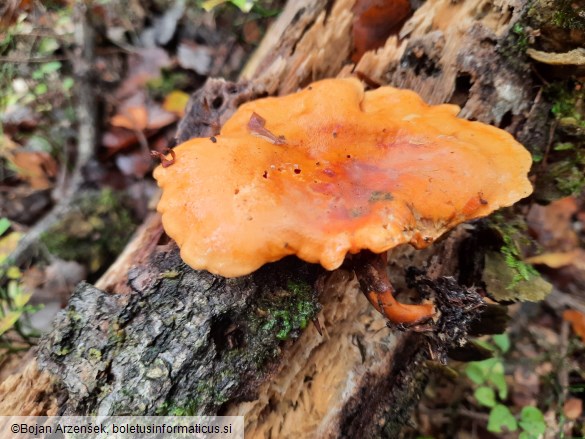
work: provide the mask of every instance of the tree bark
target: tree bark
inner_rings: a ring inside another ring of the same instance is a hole
[[[158,215],[153,215],[109,272],[95,286],[81,284],[39,348],[37,359],[0,386],[0,414],[64,413],[73,414],[224,414],[245,416],[246,438],[322,437],[397,437],[426,382],[426,360],[452,343],[433,332],[405,332],[389,327],[359,292],[354,274],[344,269],[329,273],[291,257],[264,267],[254,274],[236,279],[226,279],[190,269],[181,261],[175,244],[166,242]],[[264,94],[285,94],[323,77],[346,76],[359,72],[373,82],[414,89],[430,103],[452,102],[462,106],[462,116],[501,126],[527,142],[547,142],[531,127],[542,113],[532,79],[499,50],[527,6],[527,1],[430,0],[422,4],[382,48],[366,53],[355,67],[351,62],[354,0],[290,1],[243,72],[240,84],[211,81],[192,98],[187,116],[181,124],[176,140],[212,135],[239,104]],[[463,242],[470,234],[464,225],[424,252],[401,247],[389,254],[389,269],[399,292],[409,294],[404,275],[407,266],[425,267],[431,280],[458,275]],[[318,317],[324,335],[307,322]],[[208,107],[219,96],[220,105]]]

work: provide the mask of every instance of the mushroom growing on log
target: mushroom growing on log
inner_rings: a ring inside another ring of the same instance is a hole
[[[351,78],[323,80],[312,84],[302,91],[283,97],[261,99],[242,105],[214,139],[200,138],[187,141],[174,149],[175,157],[172,166],[156,168],[154,175],[163,192],[159,206],[165,231],[180,246],[182,259],[192,267],[228,277],[235,277],[249,274],[265,264],[292,254],[310,263],[320,263],[326,270],[335,270],[349,257],[364,293],[374,307],[395,324],[415,325],[432,318],[435,312],[432,304],[400,304],[393,298],[393,289],[386,275],[383,260],[386,251],[406,242],[422,249],[460,223],[487,215],[501,207],[510,205],[533,192],[527,176],[532,160],[529,152],[508,133],[492,126],[456,118],[459,107],[450,104],[428,106],[415,92],[386,87],[367,92],[360,81]]]

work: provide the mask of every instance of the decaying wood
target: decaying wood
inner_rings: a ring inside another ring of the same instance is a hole
[[[387,326],[359,292],[353,274],[343,269],[328,274],[292,258],[266,266],[250,276],[227,280],[188,268],[180,259],[175,245],[165,242],[155,215],[96,288],[85,283],[78,287],[67,309],[57,318],[55,330],[46,337],[39,352],[39,363],[46,371],[38,373],[35,363],[0,387],[0,414],[28,414],[55,410],[48,390],[58,385],[59,411],[74,414],[90,413],[107,414],[219,413],[245,416],[247,438],[316,437],[396,437],[425,381],[425,361],[436,353],[437,342],[432,333],[401,332]],[[262,94],[284,94],[322,77],[361,73],[380,83],[412,88],[432,103],[451,102],[460,104],[466,117],[501,125],[526,140],[532,134],[521,128],[530,125],[535,91],[523,70],[512,68],[496,48],[520,16],[527,2],[519,0],[426,1],[381,49],[366,54],[356,66],[350,65],[353,0],[290,1],[241,76],[248,81],[235,85],[212,81],[193,98],[177,137],[179,142],[191,137],[213,135],[237,105]],[[408,293],[404,278],[406,266],[426,267],[430,279],[457,275],[462,240],[468,235],[462,226],[442,241],[421,252],[402,247],[390,253],[390,271],[398,292]],[[317,315],[324,329],[323,337],[288,312],[290,304],[306,308],[306,319],[318,311],[317,299],[322,311]],[[317,285],[316,291],[307,292],[306,286]],[[39,381],[32,385],[31,374]]]

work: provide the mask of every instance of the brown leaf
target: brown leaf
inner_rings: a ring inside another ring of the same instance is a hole
[[[578,246],[579,239],[572,226],[572,217],[578,209],[575,197],[567,197],[553,202],[547,206],[533,205],[530,210],[527,216],[527,221],[531,231],[535,235],[538,242],[548,251],[556,252],[572,250]]]
[[[171,62],[170,58],[165,50],[159,47],[152,47],[150,48],[138,49],[135,53],[130,56],[129,61],[128,77],[125,79],[116,92],[116,99],[123,99],[134,94],[144,88],[148,81],[158,78],[161,73],[161,69],[170,66]]]
[[[277,136],[265,128],[266,120],[255,112],[253,112],[251,116],[247,126],[248,130],[253,136],[261,138],[275,145],[283,145],[287,143],[283,135]]]
[[[162,128],[171,124],[177,120],[177,115],[172,113],[165,110],[157,104],[153,104],[148,106],[148,118],[147,129],[152,130],[158,130]]]
[[[101,142],[104,147],[111,149],[115,151],[129,147],[137,143],[138,139],[135,132],[124,128],[113,127],[102,136]]]
[[[546,265],[551,268],[558,268],[569,265],[573,264],[580,255],[579,249],[568,252],[550,252],[535,256],[524,259],[526,263],[533,264],[539,264]]]
[[[113,116],[110,122],[112,126],[130,129],[130,130],[143,131],[147,127],[148,123],[148,112],[146,108],[137,106],[138,107],[129,107],[124,109],[122,113],[117,114]]]
[[[578,398],[569,398],[565,403],[563,407],[563,412],[566,418],[571,420],[575,420],[581,416],[583,409],[583,401]]]
[[[563,314],[563,319],[571,324],[573,331],[580,337],[583,342],[585,342],[585,314],[575,310],[566,310]]]
[[[37,151],[33,152],[29,151],[22,151],[14,154],[12,158],[12,162],[18,169],[18,173],[21,178],[28,181],[32,188],[37,189],[46,189],[53,185],[52,179],[57,175],[58,169],[57,163],[49,153]]]

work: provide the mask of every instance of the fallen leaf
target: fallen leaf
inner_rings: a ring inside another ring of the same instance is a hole
[[[554,252],[562,252],[572,250],[579,246],[579,239],[572,225],[572,218],[578,209],[577,203],[575,197],[566,197],[555,201],[546,206],[542,206],[536,204],[532,206],[527,216],[527,223],[532,233],[536,235],[536,239],[547,251]]]
[[[109,149],[113,149],[112,153],[125,148],[132,146],[138,142],[138,138],[135,132],[124,128],[113,127],[102,136],[101,142],[103,146]]]
[[[182,18],[185,11],[185,0],[176,0],[173,5],[167,8],[162,16],[155,19],[153,28],[154,32],[154,38],[157,44],[164,47],[173,37],[176,31],[178,22]]]
[[[49,153],[38,151],[20,151],[13,154],[11,161],[16,167],[20,178],[28,181],[32,188],[37,189],[45,189],[53,186],[53,178],[57,175],[58,169],[57,163]]]
[[[585,342],[585,314],[575,310],[567,310],[563,312],[563,319],[571,324],[573,331],[580,337],[583,342]]]
[[[163,105],[163,109],[169,112],[174,114],[179,117],[184,117],[185,109],[189,99],[189,95],[186,93],[181,91],[175,90],[168,94],[165,99]]]
[[[571,420],[575,420],[580,417],[583,411],[583,400],[576,398],[569,398],[565,403],[563,407],[563,413],[565,417]]]
[[[110,122],[112,126],[124,128],[131,130],[142,131],[148,126],[148,113],[147,109],[141,106],[136,106],[134,107],[130,107],[124,108],[122,113],[117,114],[111,118]]]
[[[182,68],[192,70],[199,74],[204,76],[209,74],[211,69],[214,55],[214,50],[208,46],[202,45],[189,41],[182,41],[177,50],[177,56],[179,64]]]
[[[171,112],[165,110],[157,104],[153,104],[148,107],[148,117],[147,130],[158,130],[164,127],[169,125],[174,122],[178,119],[177,115]]]
[[[38,118],[38,114],[34,113],[30,107],[16,104],[10,105],[4,110],[4,114],[1,116],[4,132],[12,134],[20,130],[31,130],[37,126],[39,121]]]
[[[128,61],[128,77],[122,83],[115,93],[117,99],[123,100],[125,98],[133,95],[144,88],[147,82],[160,77],[162,68],[170,67],[171,63],[171,59],[165,50],[159,47],[148,47],[150,48],[137,49],[135,53],[131,54]]]
[[[8,331],[16,322],[20,317],[24,311],[24,306],[30,299],[33,294],[22,288],[16,280],[12,280],[8,282],[8,294],[10,298],[10,309],[3,305],[1,312],[2,317],[0,320],[0,335],[1,335]]]
[[[530,264],[539,264],[546,265],[551,268],[558,268],[569,265],[574,264],[580,253],[578,249],[568,252],[550,252],[528,258],[524,261]]]

